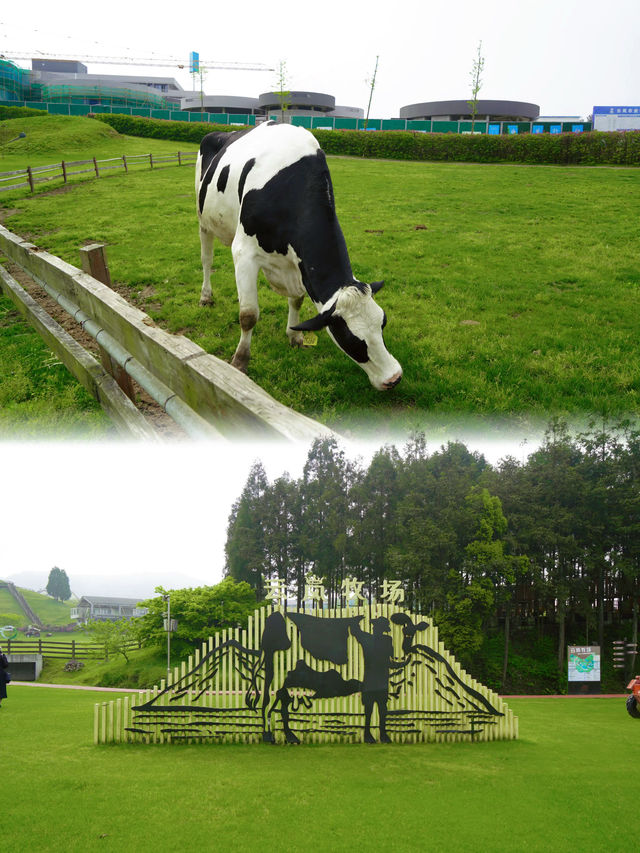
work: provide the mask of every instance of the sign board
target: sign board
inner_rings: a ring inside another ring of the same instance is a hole
[[[190,73],[194,74],[199,72],[200,69],[199,64],[199,53],[191,50],[190,57]]]
[[[601,659],[599,646],[568,646],[568,681],[569,693],[600,693],[601,669],[600,665]]]
[[[593,111],[593,129],[600,131],[640,130],[640,106],[594,106]]]

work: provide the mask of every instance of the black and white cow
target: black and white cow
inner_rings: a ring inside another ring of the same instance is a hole
[[[387,351],[382,335],[387,317],[372,297],[383,283],[366,284],[354,279],[343,235],[336,216],[332,184],[324,153],[311,133],[297,126],[267,122],[252,129],[229,133],[211,133],[202,140],[196,168],[196,190],[200,232],[203,279],[200,304],[212,303],[211,278],[214,238],[231,247],[238,295],[241,336],[231,364],[246,371],[250,356],[251,333],[259,317],[257,289],[258,274],[261,269],[273,289],[288,298],[289,308],[287,332],[291,346],[302,346],[304,331],[326,328],[336,345],[363,368],[376,390],[387,390],[399,383],[403,372],[397,360]],[[307,293],[319,312],[313,319],[299,323],[299,310]]]

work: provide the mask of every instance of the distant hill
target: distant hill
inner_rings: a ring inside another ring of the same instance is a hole
[[[160,572],[152,574],[108,575],[93,575],[69,573],[70,584],[73,594],[79,598],[84,595],[111,596],[146,599],[155,596],[155,587],[161,586],[167,589],[177,589],[189,587],[197,587],[206,585],[201,579],[178,572]],[[47,570],[42,572],[36,571],[16,572],[2,578],[14,583],[21,588],[38,592],[45,590],[49,574]],[[219,583],[220,578],[212,577],[210,584]],[[73,602],[66,602],[68,607]]]

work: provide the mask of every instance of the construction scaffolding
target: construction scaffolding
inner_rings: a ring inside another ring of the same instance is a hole
[[[29,88],[30,76],[29,72],[17,66],[11,61],[0,58],[0,101],[21,101],[25,99],[26,92]]]
[[[51,103],[86,104],[100,104],[108,106],[163,109],[167,106],[166,98],[160,94],[150,90],[105,86],[98,84],[78,83],[52,84],[40,84],[33,87],[33,100]]]

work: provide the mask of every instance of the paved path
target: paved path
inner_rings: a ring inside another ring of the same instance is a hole
[[[19,681],[11,680],[11,687],[18,686],[42,687],[68,689],[103,692],[112,692],[121,693],[126,692],[139,693],[144,691],[143,689],[122,687],[118,688],[101,687],[80,685],[62,684],[53,684],[30,681]]]
[[[64,684],[53,684],[28,681],[12,681],[10,685],[15,686],[43,687],[104,692],[113,692],[120,693],[127,692],[138,693],[145,691],[141,688],[129,688],[123,687],[117,688]],[[518,699],[539,698],[625,698],[630,694],[521,694],[513,695],[501,695],[501,698],[506,700],[514,698]]]

